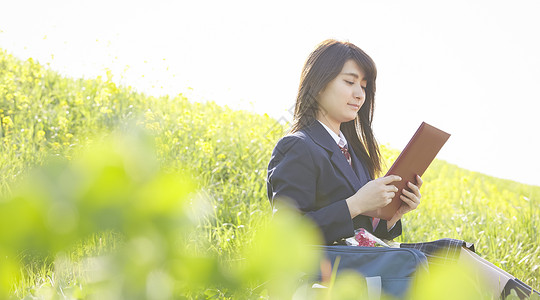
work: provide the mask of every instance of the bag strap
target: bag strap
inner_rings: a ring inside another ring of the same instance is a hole
[[[381,277],[379,276],[375,276],[371,277],[366,277],[367,288],[368,298],[370,300],[378,300],[381,298],[382,282]]]

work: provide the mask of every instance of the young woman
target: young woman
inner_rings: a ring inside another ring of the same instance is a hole
[[[402,233],[401,217],[418,207],[421,198],[420,189],[423,180],[417,175],[416,182],[407,182],[410,192],[404,189],[400,197],[403,201],[402,205],[389,221],[375,219],[362,214],[387,205],[399,190],[392,184],[402,179],[394,175],[374,179],[381,170],[381,159],[379,149],[372,128],[377,72],[373,60],[364,52],[352,43],[329,39],[320,43],[307,59],[303,68],[295,108],[293,125],[289,133],[277,142],[268,166],[267,185],[269,199],[274,207],[277,199],[289,199],[301,213],[310,218],[319,226],[326,244],[343,243],[343,239],[354,236],[354,229],[363,228],[378,237],[390,240]],[[532,292],[530,288],[512,276],[476,255],[473,248],[463,241],[451,239],[443,239],[427,243],[401,244],[400,247],[413,247],[422,251],[431,259],[440,253],[440,248],[445,250],[447,260],[462,260],[475,265],[477,270],[487,278],[494,292],[507,295],[512,288],[524,297]]]

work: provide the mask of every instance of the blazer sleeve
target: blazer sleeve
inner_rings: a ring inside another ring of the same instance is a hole
[[[313,220],[321,230],[326,243],[329,244],[336,240],[354,235],[354,229],[352,220],[345,199],[340,199],[326,206],[316,210],[317,205],[316,200],[318,172],[313,155],[305,141],[301,137],[293,136],[286,136],[279,141],[274,149],[268,168],[267,183],[267,189],[269,200],[275,208],[275,199],[282,198],[289,198],[299,211]]]
[[[389,232],[387,229],[387,221],[381,219],[374,233],[377,237],[389,240],[391,240],[401,235],[402,233],[402,225],[401,220],[398,220],[394,226]]]

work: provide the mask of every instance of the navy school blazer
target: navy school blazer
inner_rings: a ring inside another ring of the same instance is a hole
[[[392,239],[402,234],[401,220],[388,232],[386,220],[381,220],[374,233],[370,216],[359,215],[352,219],[345,199],[351,196],[372,178],[349,144],[352,163],[351,167],[335,141],[328,132],[316,119],[312,124],[301,130],[283,137],[278,141],[272,153],[267,172],[267,195],[273,207],[275,204],[274,200],[281,197],[289,198],[300,212],[313,219],[322,232],[326,245],[354,235],[354,229],[362,227],[380,238]]]

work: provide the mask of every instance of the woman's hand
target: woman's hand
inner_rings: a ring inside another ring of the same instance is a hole
[[[403,201],[398,209],[394,215],[391,219],[387,221],[387,229],[390,230],[401,218],[405,214],[417,208],[420,203],[421,194],[419,190],[423,182],[420,176],[416,175],[417,186],[408,181],[407,186],[413,191],[411,192],[404,189],[402,191],[402,195],[400,195],[400,199]]]
[[[407,213],[411,211],[416,209],[420,203],[421,195],[419,190],[423,182],[420,176],[416,175],[417,186],[410,182],[407,183],[407,186],[413,191],[411,192],[404,189],[402,191],[402,195],[400,195],[400,199],[403,201],[400,206],[396,213],[402,216]]]
[[[347,204],[352,218],[360,214],[383,207],[389,204],[398,191],[397,187],[391,184],[393,182],[403,180],[398,175],[390,175],[388,176],[379,178],[368,182],[352,196],[346,199]]]

